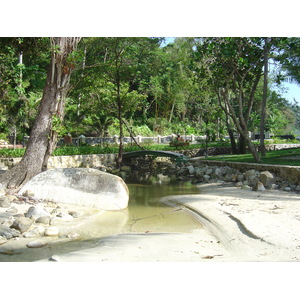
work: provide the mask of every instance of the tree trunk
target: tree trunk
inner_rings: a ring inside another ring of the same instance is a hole
[[[172,119],[175,106],[175,99],[172,104],[172,105],[169,118],[168,122],[171,123]]]
[[[72,70],[75,67],[67,59],[69,54],[76,48],[80,38],[70,38],[64,37],[62,38],[51,38],[52,50],[52,54],[50,66],[48,71],[46,83],[36,119],[33,126],[25,153],[20,163],[0,176],[0,182],[6,187],[12,189],[19,189],[34,176],[38,174],[46,169],[48,160],[54,149],[57,137],[57,132],[52,130],[53,120],[55,119],[62,121],[64,114],[64,109],[66,97],[69,87],[69,82]]]
[[[261,112],[260,131],[260,148],[261,154],[262,156],[266,156],[266,151],[264,141],[265,124],[266,108],[267,97],[268,79],[268,53],[269,49],[268,48],[269,42],[269,38],[265,38],[264,55],[264,80],[263,93],[263,97],[261,107]]]
[[[116,74],[117,94],[117,103],[118,109],[119,129],[119,149],[117,161],[117,167],[121,169],[123,157],[123,135],[124,137],[123,130],[123,119],[122,121],[123,115],[123,109],[121,95],[121,90],[120,76],[118,68],[116,66]]]
[[[233,130],[228,126],[227,125],[227,129],[229,136],[231,144],[232,155],[233,154],[238,154],[238,151],[234,135]]]
[[[238,145],[238,153],[241,154],[245,154],[246,152],[246,140],[243,135],[240,135]]]
[[[228,112],[225,109],[224,112],[225,110],[226,125],[230,140],[231,144],[232,155],[233,154],[238,154],[238,151],[234,135],[231,124],[230,123]]]
[[[232,120],[236,127],[236,128],[240,134],[239,147],[239,151],[246,152],[244,147],[248,144],[249,150],[253,156],[256,162],[261,162],[255,147],[254,146],[250,138],[249,138],[247,126],[244,118],[242,113],[241,104],[239,106],[240,111],[239,116],[236,115],[234,110],[228,98],[228,89],[226,88],[221,91],[225,104],[227,112],[228,110],[228,115]],[[239,100],[241,102],[242,102],[240,98]]]

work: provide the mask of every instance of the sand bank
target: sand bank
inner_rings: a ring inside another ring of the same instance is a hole
[[[198,195],[176,196],[164,198],[164,200],[180,206],[204,224],[203,228],[189,233],[156,233],[120,234],[103,238],[92,248],[62,254],[54,257],[56,261],[62,261],[102,262],[106,261],[119,262],[207,262],[215,261],[222,262],[256,262],[260,261],[267,262],[277,262],[281,261],[290,262],[300,261],[300,198],[298,194],[279,191],[271,191],[255,192],[241,189],[230,185],[214,184],[200,184],[202,193]],[[43,259],[38,261],[49,261],[49,259]]]

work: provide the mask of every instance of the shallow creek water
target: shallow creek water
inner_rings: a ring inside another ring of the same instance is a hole
[[[92,247],[96,246],[101,238],[112,235],[126,233],[184,232],[190,232],[203,226],[191,216],[179,208],[167,206],[160,201],[164,197],[174,195],[199,194],[200,192],[199,188],[190,184],[153,184],[127,183],[129,188],[130,196],[129,204],[127,208],[119,211],[106,211],[86,218],[85,223],[81,226],[65,225],[65,232],[72,231],[80,233],[80,240],[70,240],[66,238],[54,238],[49,239],[49,244],[45,247],[37,249],[30,249],[23,245],[14,251],[15,255],[0,255],[0,261],[33,261],[64,253]]]

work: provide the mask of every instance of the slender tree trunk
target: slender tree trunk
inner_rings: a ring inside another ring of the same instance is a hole
[[[173,101],[170,113],[169,120],[168,119],[169,123],[171,123],[173,115],[175,105],[175,101]]]
[[[234,135],[233,131],[230,125],[230,123],[229,125],[227,121],[226,123],[227,127],[227,129],[229,136],[231,144],[232,155],[233,154],[238,154],[238,151]]]
[[[225,117],[226,125],[230,140],[231,144],[232,154],[238,154],[238,150],[235,139],[231,124],[230,123],[230,118],[228,110],[228,107],[225,103],[225,106],[221,105],[221,106],[223,110],[225,113]],[[219,97],[219,103],[221,104],[221,100]]]
[[[75,67],[67,59],[69,54],[76,48],[80,38],[70,38],[64,37],[62,38],[51,38],[52,50],[52,55],[42,99],[39,108],[38,113],[33,126],[25,153],[20,163],[0,176],[0,183],[11,189],[19,189],[34,176],[45,170],[47,165],[48,159],[52,153],[56,143],[57,133],[52,130],[53,119],[55,118],[61,121],[64,115],[64,108],[67,92],[69,88],[69,82],[72,70]]]
[[[119,129],[119,149],[117,161],[117,167],[120,168],[121,168],[123,157],[123,123],[122,119],[123,111],[121,95],[120,84],[120,76],[117,64],[116,62],[116,75],[117,95],[117,103],[118,109]]]
[[[268,79],[268,62],[269,42],[269,38],[265,38],[264,55],[264,80],[263,93],[263,97],[261,107],[261,112],[260,131],[260,148],[261,154],[262,156],[266,156],[266,151],[264,141],[265,124],[266,108],[267,97]]]

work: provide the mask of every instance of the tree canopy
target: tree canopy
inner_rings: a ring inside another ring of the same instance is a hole
[[[264,48],[265,38],[224,37],[220,38],[175,38],[174,42],[163,46],[163,38],[137,37],[86,37],[81,40],[76,50],[68,59],[68,66],[72,66],[72,76],[66,98],[64,118],[54,120],[55,132],[60,136],[70,133],[74,136],[84,135],[91,136],[142,134],[166,134],[173,133],[207,135],[210,139],[223,138],[229,135],[233,144],[236,136],[240,137],[237,151],[244,152],[246,144],[253,152],[249,132],[259,133],[263,93],[264,57]],[[14,129],[17,133],[17,141],[22,142],[25,136],[30,135],[44,91],[51,54],[49,38],[19,38],[0,38],[0,138],[8,138]],[[277,134],[289,134],[300,128],[299,103],[290,103],[268,85],[267,89],[265,129]],[[279,62],[282,68],[284,76],[299,82],[299,38],[271,38],[270,57]],[[279,80],[270,76],[269,81]]]

